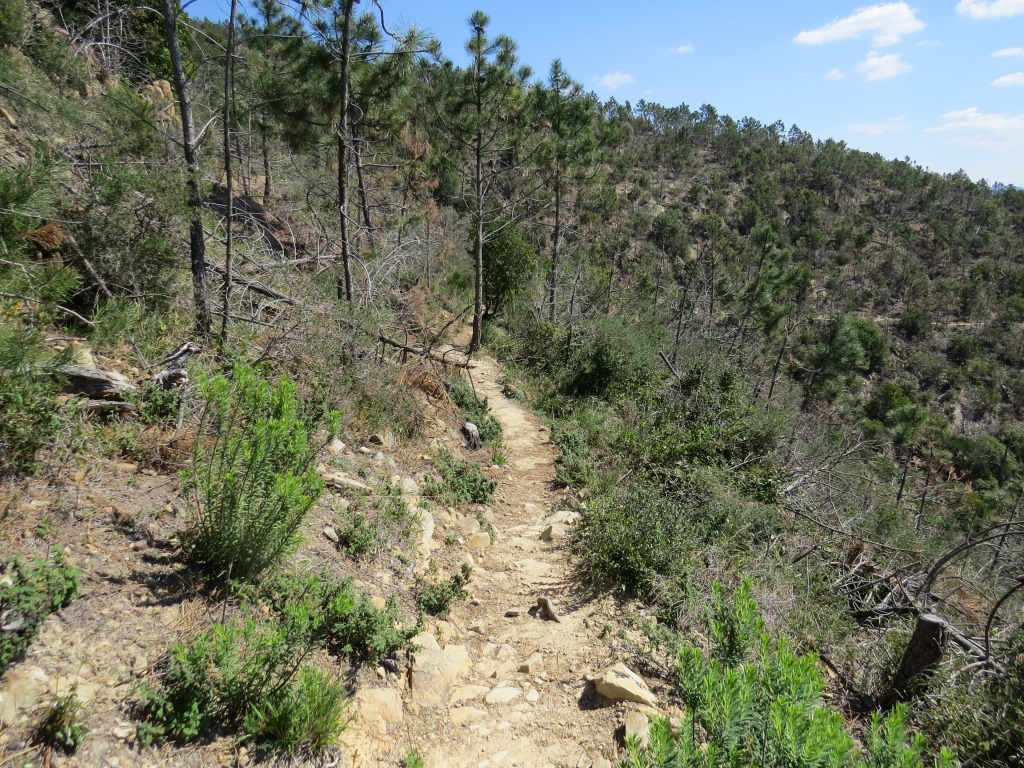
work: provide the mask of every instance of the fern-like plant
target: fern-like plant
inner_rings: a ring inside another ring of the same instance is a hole
[[[301,413],[295,384],[285,376],[275,387],[245,366],[236,366],[230,379],[222,376],[201,382],[201,390],[207,402],[201,426],[201,439],[197,440],[193,464],[186,474],[195,514],[194,528],[185,535],[186,548],[192,561],[212,578],[253,582],[284,557],[296,545],[298,528],[324,488],[314,466],[315,454]],[[333,414],[330,433],[337,431],[337,414]]]

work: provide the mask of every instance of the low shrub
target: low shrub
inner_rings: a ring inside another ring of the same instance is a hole
[[[462,413],[465,419],[477,426],[481,439],[485,444],[493,446],[500,444],[502,436],[502,429],[500,423],[493,417],[489,415],[488,401],[486,397],[478,399],[469,383],[460,377],[456,377],[448,381],[450,396]]]
[[[419,630],[418,625],[407,625],[394,598],[389,599],[383,608],[377,608],[367,596],[357,591],[350,580],[337,580],[324,573],[301,573],[297,574],[280,574],[269,580],[261,594],[291,635],[306,636],[310,645],[325,645],[331,652],[348,657],[354,663],[376,663],[380,658],[393,656],[409,647],[409,641]]]
[[[11,557],[2,564],[0,580],[0,623],[3,627],[0,637],[0,674],[21,657],[32,641],[42,623],[48,615],[66,606],[77,596],[80,586],[80,575],[77,569],[67,563],[61,551],[54,548],[50,559]]]
[[[231,379],[221,376],[202,382],[200,388],[207,401],[192,467],[187,471],[186,486],[194,507],[195,526],[182,537],[190,560],[212,578],[252,582],[278,562],[296,545],[298,528],[323,489],[323,483],[315,469],[315,457],[305,423],[298,417],[300,405],[294,383],[285,376],[276,387],[259,377],[250,367],[236,366]],[[329,431],[337,430],[336,416]]]
[[[453,603],[464,600],[468,597],[468,592],[465,588],[469,582],[471,574],[470,565],[463,563],[459,573],[453,574],[451,578],[446,581],[432,583],[424,579],[419,580],[416,587],[417,595],[417,602],[421,610],[431,615],[442,617],[448,616]]]
[[[137,733],[144,744],[166,741],[187,741],[240,732],[243,737],[291,751],[298,746],[321,747],[334,740],[343,728],[344,701],[340,682],[302,665],[312,648],[309,635],[281,623],[236,619],[224,624],[216,624],[187,643],[176,643],[169,649],[167,664],[159,683],[140,685],[136,711],[141,720]]]
[[[687,707],[681,727],[674,729],[665,718],[656,718],[651,726],[647,747],[632,735],[627,742],[627,759],[621,764],[633,768],[676,768],[680,766],[789,766],[796,768],[823,766],[858,768],[901,766],[905,768],[923,768],[924,737],[907,733],[908,708],[900,704],[887,715],[873,714],[867,731],[863,754],[845,728],[842,714],[827,707],[823,698],[824,682],[814,654],[795,654],[784,640],[770,639],[761,622],[746,582],[728,599],[720,585],[714,585],[715,601],[710,618],[711,654],[686,646],[679,649],[675,671],[675,691]],[[943,748],[933,762],[936,767],[956,765],[953,755]]]
[[[581,489],[591,485],[595,482],[597,473],[593,454],[583,437],[577,432],[568,430],[564,431],[560,430],[554,434],[554,442],[559,446],[560,454],[555,463],[555,483],[562,487]]]
[[[68,692],[55,698],[43,718],[34,731],[32,742],[46,749],[55,750],[71,755],[75,753],[81,745],[88,730],[84,724],[79,721],[81,703],[77,695],[77,688],[73,686]]]
[[[453,506],[462,503],[474,503],[487,504],[493,500],[493,494],[497,487],[497,482],[489,479],[482,472],[478,464],[472,464],[456,459],[447,449],[441,448],[434,459],[435,467],[441,472],[441,478],[427,478],[423,489],[426,496],[434,498],[439,503]]]

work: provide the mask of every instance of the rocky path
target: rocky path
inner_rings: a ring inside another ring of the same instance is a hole
[[[358,720],[347,735],[353,766],[396,765],[410,745],[416,747],[428,768],[475,766],[569,767],[609,766],[616,755],[614,732],[635,704],[614,704],[596,693],[592,680],[612,663],[605,645],[596,637],[608,619],[606,602],[593,601],[574,584],[561,538],[574,513],[551,511],[558,497],[552,487],[556,450],[544,425],[517,401],[505,397],[497,381],[501,371],[495,362],[484,358],[474,363],[473,378],[478,394],[485,395],[504,432],[504,452],[508,462],[502,473],[492,521],[499,535],[492,546],[469,553],[473,568],[471,599],[431,633],[420,636],[421,651],[414,654],[408,680],[395,681],[390,689],[364,689],[357,694]],[[537,607],[539,597],[549,600],[558,620]]]

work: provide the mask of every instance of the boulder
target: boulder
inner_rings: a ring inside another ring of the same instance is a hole
[[[547,542],[554,542],[559,541],[565,538],[567,534],[567,530],[565,526],[557,523],[554,523],[547,526],[541,534],[541,540]]]
[[[649,733],[649,720],[647,716],[641,712],[633,711],[626,715],[623,725],[623,735],[625,740],[631,737],[635,738],[643,745],[648,745],[650,736]]]
[[[491,545],[490,537],[487,532],[480,531],[469,536],[466,542],[466,548],[470,550],[475,550],[487,548]]]
[[[440,707],[447,704],[452,685],[472,667],[469,654],[464,645],[448,645],[442,650],[422,650],[413,653],[413,663],[410,678],[413,700],[418,705],[430,707]]]
[[[354,703],[359,717],[364,720],[388,723],[401,723],[403,718],[403,707],[400,693],[392,688],[364,688],[357,692]]]
[[[647,705],[653,707],[657,705],[657,699],[641,678],[622,663],[617,663],[604,671],[594,679],[594,684],[596,692],[607,699],[614,701],[630,701]]]

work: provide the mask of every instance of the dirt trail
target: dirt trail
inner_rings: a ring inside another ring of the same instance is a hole
[[[623,718],[622,705],[612,706],[595,696],[585,680],[612,662],[604,644],[595,637],[607,619],[605,601],[593,602],[576,588],[562,543],[541,540],[546,527],[572,513],[551,511],[557,496],[552,487],[557,452],[544,425],[519,402],[505,397],[497,381],[502,371],[493,360],[475,360],[472,376],[478,395],[487,397],[492,414],[502,424],[507,465],[502,469],[493,518],[498,537],[493,546],[470,553],[474,564],[470,601],[455,611],[444,629],[451,634],[447,647],[415,656],[409,684],[403,692],[404,717],[394,725],[361,717],[348,741],[356,749],[352,765],[393,765],[409,745],[416,746],[429,768],[476,766],[605,766],[614,756],[614,731]],[[456,671],[450,685],[432,688],[437,679],[417,672],[447,654]],[[561,621],[544,620],[530,611],[541,595],[550,598]]]

